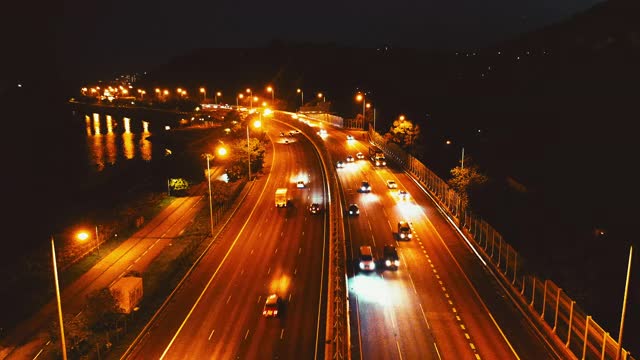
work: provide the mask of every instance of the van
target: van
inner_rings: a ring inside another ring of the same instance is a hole
[[[360,246],[360,254],[359,269],[366,271],[371,271],[375,270],[375,259],[372,250],[370,246]]]

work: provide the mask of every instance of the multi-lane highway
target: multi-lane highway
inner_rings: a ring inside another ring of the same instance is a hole
[[[359,216],[346,216],[345,228],[350,259],[348,279],[350,297],[353,358],[372,359],[550,359],[562,357],[552,351],[509,300],[507,295],[471,247],[454,229],[420,186],[391,163],[383,167],[375,167],[369,159],[369,145],[362,132],[346,132],[330,128],[324,140],[331,151],[332,162],[342,161],[345,167],[337,169],[345,205],[355,202],[360,208]],[[377,259],[375,271],[367,272],[359,270],[359,246],[371,246]],[[395,245],[399,251],[400,265],[397,270],[385,269],[382,257],[384,245]],[[397,223],[400,219],[411,223],[413,239],[398,241]],[[367,181],[371,186],[371,192],[361,192],[361,181]],[[386,180],[394,180],[398,185],[397,189],[388,189]],[[397,193],[404,189],[410,196],[403,200]],[[356,152],[362,152],[364,159],[357,160]],[[351,154],[356,160],[351,163],[345,159]],[[352,140],[347,140],[347,133],[353,136]]]
[[[242,206],[216,241],[216,246],[203,257],[188,279],[141,335],[139,340],[129,352],[126,358],[145,359],[315,359],[324,357],[325,310],[328,235],[326,231],[327,211],[312,215],[307,209],[312,202],[324,204],[326,200],[326,186],[320,161],[310,143],[304,139],[304,135],[279,136],[280,131],[286,134],[293,129],[274,121],[269,126],[268,133],[272,141],[266,166],[267,172],[255,181]],[[282,301],[277,317],[265,317],[262,310],[269,294],[277,294]],[[289,196],[289,206],[280,209],[274,205],[275,189],[286,186]],[[305,188],[297,188],[296,183],[302,179],[305,183]]]

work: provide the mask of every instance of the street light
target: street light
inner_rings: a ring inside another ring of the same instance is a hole
[[[252,91],[250,88],[247,88],[246,91],[249,95],[250,99],[250,109],[252,109],[252,102],[253,98]]]
[[[206,100],[206,89],[203,87],[201,87],[200,90],[201,93],[203,93],[203,102],[207,101]]]
[[[215,93],[215,102],[217,105],[218,101],[218,97],[223,95],[222,94],[219,90],[218,92]]]
[[[239,108],[238,99],[242,99],[244,96],[241,92],[236,98],[236,104],[238,110]]]
[[[325,98],[324,94],[320,92],[320,93],[317,94],[318,98],[324,99],[323,100],[323,102],[325,102]]]
[[[54,280],[55,284],[58,312],[60,328],[61,342],[62,351],[63,355],[63,360],[67,359],[66,345],[65,340],[62,309],[60,293],[57,269],[57,265],[55,253],[54,237],[51,234],[52,259],[53,268],[54,274]]]
[[[464,169],[464,148],[462,145],[461,152],[461,169]],[[445,144],[450,145],[453,143],[451,140],[446,140]]]
[[[210,221],[210,233],[212,237],[213,235],[213,224],[212,203],[211,183],[210,162],[210,158],[214,158],[214,156],[208,153],[205,153],[204,156],[206,157],[207,165],[207,177],[209,193],[209,199]]]
[[[302,90],[303,89],[298,88],[296,91],[296,92],[301,94],[301,106],[304,106],[304,94]]]
[[[362,101],[363,105],[362,112],[363,121],[363,125],[364,127],[365,114],[366,102],[364,93],[360,93],[356,95],[356,101]]]
[[[250,157],[251,153],[250,151],[249,132],[249,125],[248,123],[246,127],[247,139],[247,143],[248,163],[248,179],[250,182],[251,178],[251,172]],[[260,128],[261,126],[261,121],[257,119],[254,123],[254,127],[256,128]],[[261,119],[261,115],[260,113],[260,117]]]
[[[85,231],[80,231],[76,236],[78,240],[83,241],[87,240],[89,238],[89,234]],[[96,246],[98,257],[100,253],[99,254],[100,249],[99,248],[100,244],[99,237],[98,227],[96,224],[95,228],[95,232]]]
[[[270,92],[272,95],[272,103],[276,101],[274,100],[275,94],[275,90],[272,86],[268,86],[267,88],[267,92]]]

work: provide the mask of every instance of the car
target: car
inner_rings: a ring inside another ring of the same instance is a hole
[[[403,190],[399,190],[398,192],[398,196],[400,200],[407,200],[409,199],[409,195],[407,191]]]
[[[344,168],[344,163],[341,161],[337,161],[336,166],[338,168]]]
[[[350,204],[348,208],[348,211],[349,215],[356,216],[354,215],[359,215],[360,211],[359,212],[359,208],[357,204]]]
[[[296,187],[299,188],[305,188],[305,182],[302,180],[298,180],[300,181],[297,181]]]
[[[366,271],[371,271],[375,270],[375,258],[373,254],[372,250],[370,246],[360,246],[359,265],[359,269]]]
[[[397,225],[398,233],[397,231],[398,238],[402,240],[403,239],[410,240],[412,237],[412,233],[411,228],[408,222],[404,220],[400,220]]]
[[[263,316],[268,317],[277,317],[280,310],[280,307],[281,301],[278,295],[276,294],[272,294],[267,297],[263,310]]]
[[[321,212],[321,207],[319,203],[313,203],[309,205],[309,212],[312,214],[317,214]]]
[[[383,252],[383,258],[385,267],[389,269],[395,269],[397,270],[400,264],[399,258],[396,247],[393,245],[386,244],[388,245],[384,245]]]
[[[393,180],[390,179],[386,181],[387,185],[388,188],[390,189],[394,189],[398,187],[397,183]]]
[[[367,192],[365,193],[371,192],[371,187],[368,181],[362,181],[361,184],[361,186],[359,190],[361,192]]]
[[[365,158],[363,153],[362,152],[358,152],[356,155],[356,158],[360,160],[364,159]]]
[[[288,145],[289,144],[289,140],[287,139],[286,139],[283,141],[285,142],[283,143]]]
[[[354,139],[353,135],[347,135],[347,140],[354,140]]]
[[[346,161],[349,162],[354,162],[354,157],[352,155],[348,155],[346,158]]]
[[[280,132],[279,136],[282,137],[284,137],[285,136],[284,132]]]

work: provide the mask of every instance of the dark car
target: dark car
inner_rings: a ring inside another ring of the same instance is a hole
[[[355,215],[359,215],[359,208],[357,204],[350,204],[348,208],[348,213],[353,216]]]
[[[361,192],[367,192],[365,193],[371,192],[371,187],[368,181],[362,181],[361,184],[361,186],[359,190]]]
[[[320,204],[316,203],[311,203],[309,207],[309,212],[312,214],[317,214],[321,212],[321,208]]]
[[[398,269],[398,268],[400,264],[399,258],[396,247],[392,245],[385,245],[383,251],[383,259],[385,267],[389,269]]]

